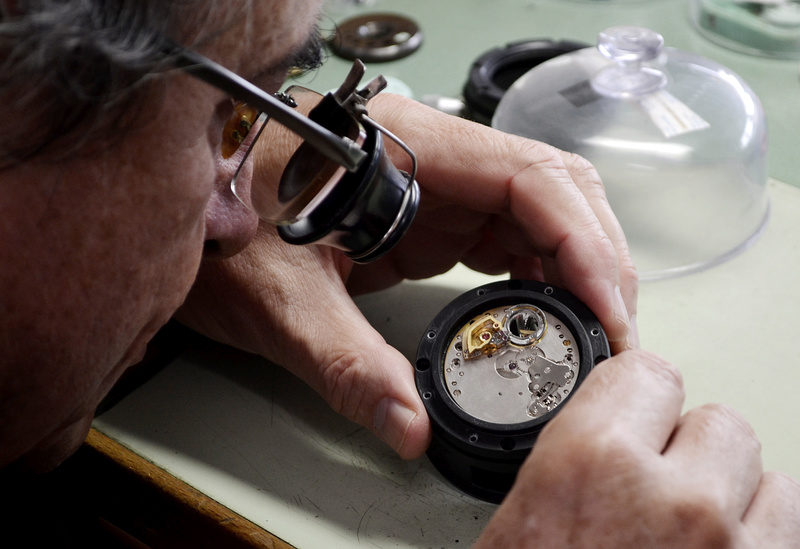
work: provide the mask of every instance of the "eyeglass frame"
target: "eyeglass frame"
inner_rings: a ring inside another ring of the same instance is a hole
[[[363,150],[360,144],[345,136],[337,135],[312,119],[298,112],[287,102],[285,94],[270,94],[232,71],[196,52],[169,41],[164,51],[171,66],[183,71],[230,95],[232,99],[246,104],[258,110],[267,117],[263,125],[273,119],[297,135],[328,159],[354,173],[369,162],[374,163],[370,158],[376,152]],[[416,181],[417,158],[413,151],[395,135],[367,115],[366,102],[386,88],[387,82],[383,76],[376,77],[359,90],[356,89],[365,71],[365,65],[356,59],[344,82],[337,91],[330,94],[356,123],[371,126],[379,134],[384,134],[408,154],[411,160],[411,173],[400,172],[406,181],[407,187],[393,219],[383,235],[372,235],[377,238],[375,246],[363,253],[345,250],[348,257],[358,262],[370,262],[383,255],[399,241],[413,219],[419,202],[419,187]],[[291,235],[291,230],[284,226],[279,232],[286,241],[299,244],[308,243],[324,238],[301,229],[302,236]],[[253,149],[251,144],[237,169],[237,174]],[[372,215],[382,215],[386,221],[387,211],[366,212]],[[392,179],[391,173],[387,172],[375,177]],[[378,156],[386,157],[381,144]],[[398,171],[389,160],[390,170]],[[386,193],[391,191],[383,188],[377,192]]]
[[[196,52],[179,46],[175,46],[169,49],[170,63],[174,66],[226,93],[236,100],[252,106],[286,127],[311,144],[330,159],[352,171],[357,169],[366,156],[365,152],[359,148],[357,144],[348,138],[338,136],[299,113],[291,107],[232,71]]]
[[[368,154],[354,141],[344,136],[339,136],[295,110],[273,94],[268,93],[232,71],[204,56],[194,51],[171,43],[165,50],[169,56],[171,65],[184,71],[231,96],[235,100],[248,104],[281,124],[309,143],[328,158],[352,172],[358,169]],[[411,181],[415,180],[417,169],[417,158],[411,149],[390,131],[363,113],[350,113],[358,121],[368,123],[386,135],[401,147],[412,159]],[[366,86],[371,89],[370,97],[366,97],[364,102],[381,91],[387,82],[381,75]],[[364,66],[360,60],[356,60],[345,82],[353,78],[354,73],[363,74]]]

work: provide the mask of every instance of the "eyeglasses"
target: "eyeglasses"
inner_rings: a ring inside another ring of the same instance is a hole
[[[289,243],[301,245],[316,242],[340,248],[355,262],[370,262],[385,254],[400,240],[414,218],[419,202],[419,187],[415,180],[417,165],[416,155],[401,140],[368,116],[365,104],[385,87],[386,82],[381,75],[357,90],[365,70],[363,63],[356,61],[340,89],[323,96],[304,88],[292,87],[285,93],[269,94],[227,69],[195,52],[171,46],[168,51],[172,65],[227,93],[236,101],[233,116],[224,127],[221,153],[224,159],[237,164],[231,183],[234,194],[264,221],[277,225],[280,236]],[[411,157],[411,173],[399,171],[385,153],[383,135],[396,143]],[[298,105],[315,105],[306,117],[295,110]]]

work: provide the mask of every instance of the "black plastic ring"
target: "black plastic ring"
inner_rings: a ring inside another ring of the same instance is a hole
[[[427,455],[436,468],[455,486],[466,493],[487,501],[498,502],[503,499],[513,483],[519,468],[533,446],[540,432],[565,403],[540,417],[525,422],[506,425],[484,421],[468,414],[456,403],[446,387],[444,373],[447,348],[462,326],[488,309],[525,303],[552,314],[570,330],[575,338],[580,367],[573,391],[564,401],[568,400],[595,365],[610,355],[608,340],[597,318],[584,304],[568,292],[540,282],[524,280],[510,280],[488,284],[461,295],[444,308],[429,325],[419,345],[415,366],[416,385],[432,424],[433,439]]]
[[[463,90],[466,109],[466,117],[490,126],[492,117],[503,95],[517,79],[534,67],[557,56],[588,47],[587,44],[570,41],[555,41],[548,39],[534,39],[511,43],[485,52],[472,64],[467,82]]]

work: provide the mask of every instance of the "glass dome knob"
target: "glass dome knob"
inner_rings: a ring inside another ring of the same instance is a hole
[[[664,46],[664,38],[656,32],[645,28],[624,26],[610,28],[600,32],[598,39],[598,49],[604,56],[617,62],[627,64],[633,62],[645,62],[658,58]]]
[[[659,69],[653,66],[661,54],[664,44],[664,38],[657,32],[641,27],[620,26],[607,29],[599,34],[597,49],[605,57],[611,60],[615,63],[603,69],[592,79],[592,86],[601,94],[617,98],[640,97],[663,88],[667,82],[665,74]]]

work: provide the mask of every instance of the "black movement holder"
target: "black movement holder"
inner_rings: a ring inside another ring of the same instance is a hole
[[[500,503],[514,482],[518,470],[533,446],[539,433],[582,382],[595,365],[610,355],[608,340],[596,316],[572,294],[544,283],[525,280],[509,280],[484,285],[461,295],[444,308],[429,325],[419,345],[415,366],[416,384],[432,424],[433,440],[426,455],[443,476],[463,492],[487,501]]]

